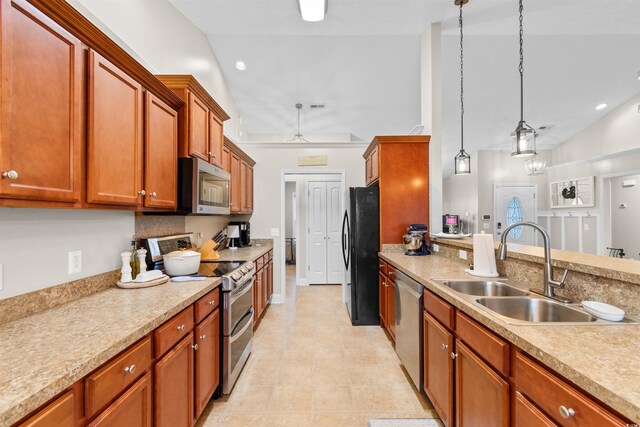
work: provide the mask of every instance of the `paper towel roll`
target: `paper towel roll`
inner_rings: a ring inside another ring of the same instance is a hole
[[[473,249],[474,253],[473,257],[474,263],[474,269],[472,270],[467,269],[466,272],[475,276],[484,277],[498,277],[499,275],[497,271],[495,255],[493,235],[491,234],[473,234]]]

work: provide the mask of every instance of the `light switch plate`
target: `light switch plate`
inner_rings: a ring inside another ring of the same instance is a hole
[[[459,258],[465,260],[467,260],[467,251],[461,250],[459,250]]]
[[[277,228],[271,228],[271,236],[273,237],[277,237],[281,234],[279,234],[279,229]]]
[[[490,228],[490,224],[488,223],[484,223],[483,226],[484,229],[486,230]]]
[[[68,253],[68,274],[72,274],[81,273],[82,269],[82,251],[72,251]]]
[[[435,252],[439,252],[439,245],[434,243],[432,246],[433,251]]]

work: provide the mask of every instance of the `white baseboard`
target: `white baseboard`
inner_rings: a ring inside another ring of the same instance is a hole
[[[297,281],[297,285],[300,286],[309,286],[309,284],[308,279],[300,279],[298,280]]]
[[[274,293],[271,298],[271,304],[283,304],[285,301],[285,299],[282,294],[276,294]]]

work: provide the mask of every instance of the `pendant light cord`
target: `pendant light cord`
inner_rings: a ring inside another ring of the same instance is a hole
[[[460,2],[459,15],[460,41],[460,93],[461,115],[461,151],[464,151],[464,131],[463,133],[464,127],[464,80],[463,57],[463,11],[462,13],[463,5],[463,1]]]
[[[523,0],[519,0],[519,44],[520,52],[519,50],[520,58],[519,66],[520,80],[520,92],[521,96],[520,100],[521,118],[520,122],[522,123],[524,121],[523,108],[523,76],[524,72],[523,49]]]

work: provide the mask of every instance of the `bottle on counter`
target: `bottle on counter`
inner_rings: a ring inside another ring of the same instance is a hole
[[[131,256],[130,260],[131,272],[132,278],[135,279],[136,277],[140,272],[140,262],[137,256],[137,249],[135,240],[131,240]]]

